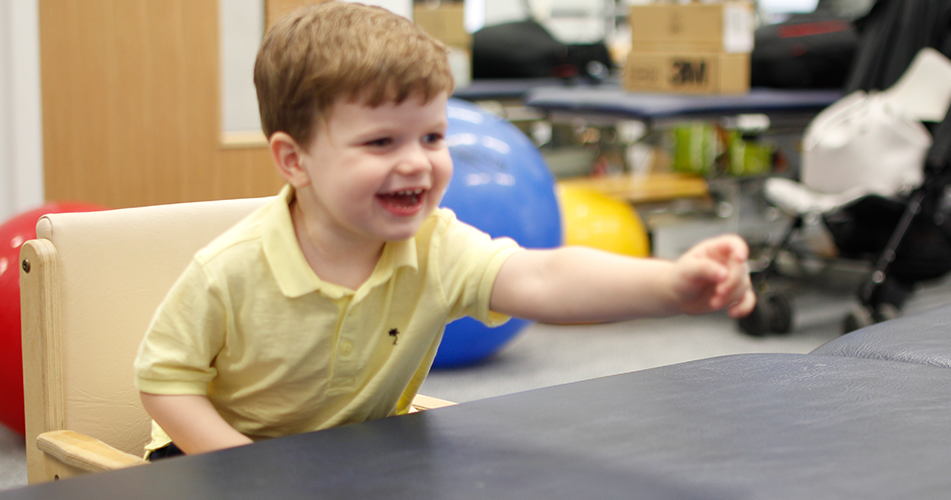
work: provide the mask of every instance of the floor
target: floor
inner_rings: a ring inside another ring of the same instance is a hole
[[[423,386],[422,393],[452,401],[463,402],[548,386],[721,355],[762,352],[785,353],[806,353],[839,335],[841,321],[854,302],[849,283],[835,280],[839,286],[810,287],[797,291],[794,300],[794,332],[788,335],[759,338],[747,336],[738,330],[734,321],[720,313],[694,317],[637,320],[613,324],[586,326],[557,326],[537,324],[527,328],[497,355],[490,360],[477,366],[433,372]],[[26,485],[24,439],[0,426],[0,490]],[[923,287],[905,307],[906,315],[951,301],[951,281]]]

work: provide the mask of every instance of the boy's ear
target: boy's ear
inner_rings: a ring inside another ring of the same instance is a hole
[[[269,141],[269,148],[276,166],[281,176],[290,184],[296,188],[301,188],[307,186],[310,181],[308,174],[302,165],[302,157],[304,150],[293,138],[286,133],[281,131],[273,133]]]

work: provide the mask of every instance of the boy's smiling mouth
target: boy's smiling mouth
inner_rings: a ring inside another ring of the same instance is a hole
[[[387,211],[396,215],[405,216],[415,215],[421,210],[427,190],[423,188],[415,188],[395,191],[390,193],[381,193],[376,195],[376,197]]]

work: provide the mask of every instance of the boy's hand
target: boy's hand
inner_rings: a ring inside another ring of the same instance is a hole
[[[699,314],[727,308],[730,316],[736,318],[748,315],[753,309],[756,303],[756,298],[751,285],[747,263],[749,252],[748,245],[736,235],[725,235],[702,241],[693,247],[675,262],[673,272],[673,290],[681,310],[688,314]]]

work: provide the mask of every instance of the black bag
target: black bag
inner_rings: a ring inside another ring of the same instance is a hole
[[[473,33],[472,44],[472,75],[474,79],[511,78],[534,78],[555,76],[555,69],[567,61],[567,46],[556,40],[540,23],[530,20],[493,25],[485,27]]]
[[[533,20],[506,23],[484,27],[473,34],[472,43],[472,79],[543,78],[584,76],[596,79],[603,79],[611,69],[611,61],[606,45],[602,42],[587,44],[565,44],[557,40],[540,24]]]
[[[613,63],[606,45],[603,41],[587,44],[568,44],[567,60],[566,67],[561,70],[561,76],[581,76],[598,81],[605,79],[613,72]]]
[[[798,14],[781,23],[762,26],[755,31],[754,49],[751,54],[751,85],[755,87],[796,88],[841,88],[847,79],[857,47],[858,35],[848,19],[825,12],[818,11],[810,14]]]

